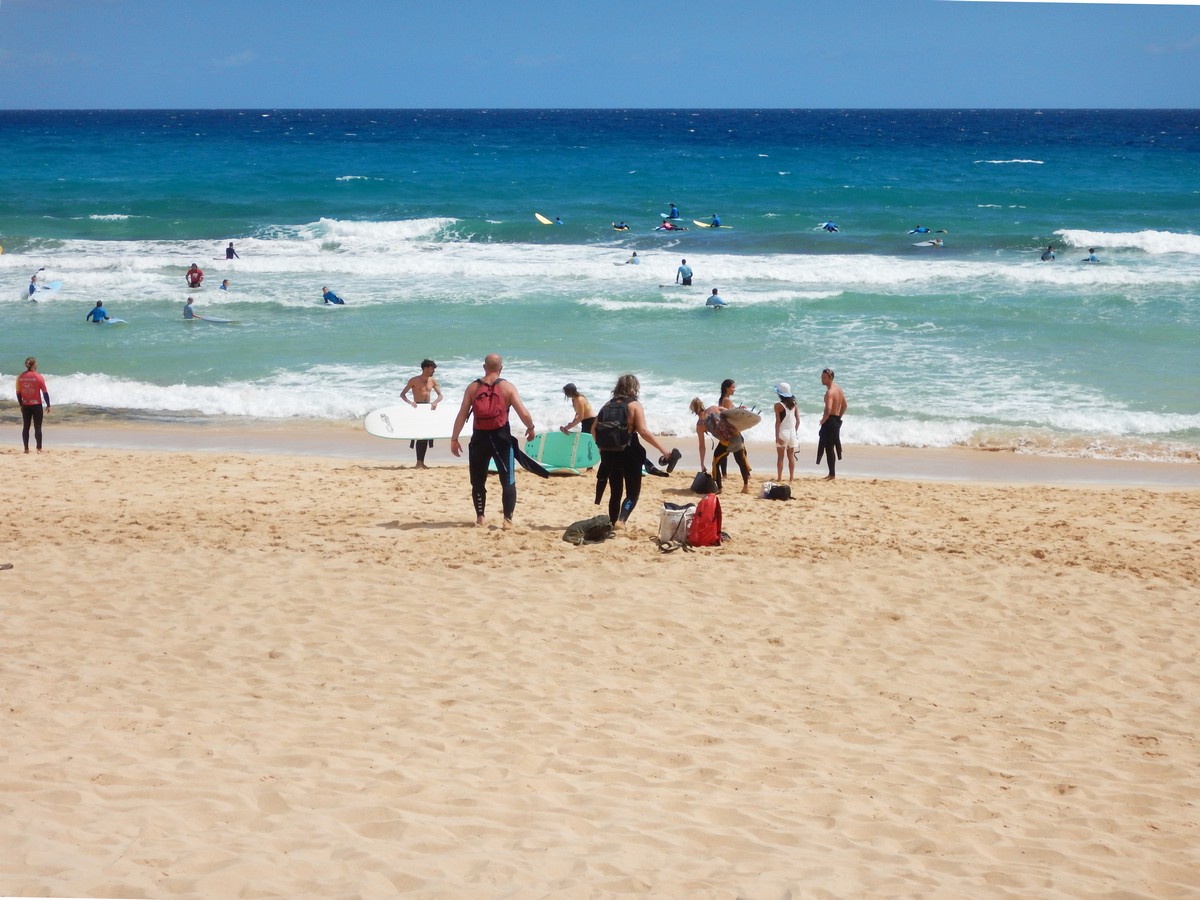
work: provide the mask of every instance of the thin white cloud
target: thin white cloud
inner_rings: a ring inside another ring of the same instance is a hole
[[[244,50],[228,56],[213,60],[211,63],[212,67],[218,69],[228,69],[239,68],[251,64],[257,60],[257,55],[252,51],[248,50]]]
[[[1191,53],[1200,50],[1200,34],[1188,40],[1181,41],[1170,44],[1160,45],[1151,45],[1146,48],[1149,53],[1156,55],[1170,55]]]

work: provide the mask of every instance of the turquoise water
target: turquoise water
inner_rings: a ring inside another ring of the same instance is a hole
[[[559,388],[568,380],[600,399],[624,370],[639,374],[652,427],[677,434],[690,428],[689,397],[713,399],[722,378],[736,378],[742,402],[767,405],[776,380],[791,381],[812,430],[821,399],[820,369],[834,366],[851,403],[842,438],[853,444],[1012,447],[1031,452],[1194,460],[1200,450],[1200,300],[1200,114],[1183,111],[375,111],[0,112],[0,377],[15,377],[25,356],[37,355],[55,400],[80,416],[352,419],[392,402],[423,356],[436,358],[443,387],[453,396],[478,372],[483,354],[498,350],[540,424],[571,418]],[[228,326],[183,323],[184,269],[194,261],[207,271],[197,310],[239,321]],[[673,200],[689,223],[718,211],[728,228],[668,234],[652,230]],[[82,318],[98,298],[127,326],[89,327]],[[26,302],[28,279],[39,268],[63,286]],[[916,224],[946,231],[942,248],[917,246]],[[685,256],[697,273],[692,290],[668,286]],[[320,305],[324,284],[347,299],[345,309]],[[702,307],[713,286],[729,301],[720,313]],[[242,258],[226,263],[222,249],[232,239]],[[566,224],[540,226],[535,210]],[[1093,246],[1101,263],[1079,262]],[[1038,259],[1054,243],[1056,262]],[[623,265],[635,249],[642,264]]]

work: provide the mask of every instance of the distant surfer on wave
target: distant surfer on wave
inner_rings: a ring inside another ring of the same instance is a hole
[[[197,264],[193,263],[189,268],[185,276],[188,286],[195,288],[200,286],[204,277],[204,272],[199,268]]]
[[[227,260],[240,259],[240,257],[237,253],[232,242],[230,242],[225,251],[225,257]]]
[[[1041,261],[1054,261],[1056,257],[1054,252],[1053,245],[1049,245],[1040,257]]]
[[[1099,261],[1096,255],[1096,248],[1089,248],[1089,255],[1081,261],[1091,263],[1098,263]]]
[[[345,305],[345,301],[333,292],[327,287],[322,287],[322,296],[325,304],[336,305]]]
[[[715,308],[724,308],[727,304],[725,300],[719,296],[717,288],[713,288],[711,294],[706,300],[706,307]]]
[[[820,226],[820,228],[827,232],[832,233],[836,233],[840,230],[837,224],[831,221],[827,221]]]
[[[612,229],[619,231],[629,231],[629,226],[622,220],[620,223],[614,222],[612,224]]]

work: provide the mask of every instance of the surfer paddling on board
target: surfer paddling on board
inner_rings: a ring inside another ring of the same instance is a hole
[[[401,394],[401,399],[415,408],[422,404],[429,405],[432,412],[442,400],[443,396],[434,374],[438,365],[432,360],[426,359],[421,362],[421,373],[409,379]],[[424,440],[410,441],[410,448],[416,448],[416,468],[422,469],[429,468],[425,463],[426,452],[433,443],[433,440]],[[407,398],[411,391],[412,399]],[[436,393],[436,399],[430,399]]]
[[[185,278],[189,286],[195,288],[200,286],[204,277],[204,272],[199,268],[197,264],[193,263],[186,272]]]
[[[345,301],[333,292],[327,287],[322,287],[322,296],[325,304],[336,305],[345,305]]]
[[[824,409],[820,424],[816,464],[820,465],[823,453],[827,459],[828,473],[825,480],[830,481],[835,480],[835,453],[838,460],[842,458],[842,446],[840,440],[840,429],[847,405],[843,390],[834,382],[834,370],[826,367],[821,374],[821,382],[826,388],[824,399]]]
[[[451,451],[456,458],[462,455],[459,437],[469,415],[474,419],[473,431],[468,448],[468,461],[473,502],[477,526],[484,526],[489,462],[494,462],[501,482],[504,530],[511,528],[517,500],[515,469],[516,463],[542,477],[549,477],[549,473],[520,449],[510,430],[509,412],[514,410],[526,428],[525,441],[533,440],[535,430],[532,417],[522,402],[516,386],[501,377],[504,362],[499,354],[493,353],[484,358],[484,377],[474,380],[466,389],[452,430]]]

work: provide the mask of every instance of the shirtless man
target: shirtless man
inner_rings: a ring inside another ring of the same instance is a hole
[[[437,367],[433,360],[426,359],[421,362],[421,373],[409,379],[401,394],[401,399],[415,408],[422,404],[430,405],[433,411],[442,400],[443,396],[434,374]],[[432,445],[432,440],[419,440],[414,443],[410,441],[410,447],[415,447],[417,460],[416,468],[423,469],[428,468],[424,461],[427,449]],[[407,398],[411,391],[412,399]],[[436,399],[430,399],[436,393]]]
[[[824,399],[824,409],[820,424],[817,461],[818,466],[824,454],[826,456],[829,473],[824,480],[835,480],[835,459],[841,459],[840,426],[847,407],[846,399],[842,390],[834,381],[834,371],[830,368],[825,368],[821,374],[821,382],[826,388]]]

